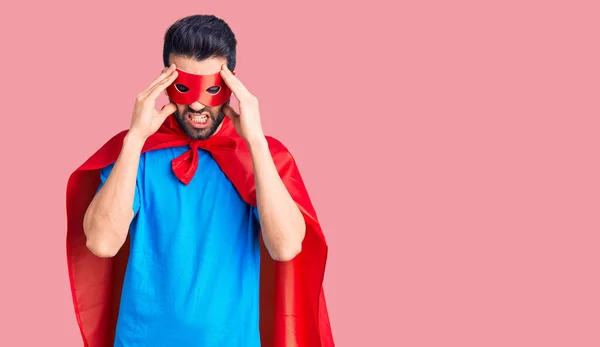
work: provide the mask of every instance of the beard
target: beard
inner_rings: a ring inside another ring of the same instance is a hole
[[[225,118],[225,114],[221,111],[222,107],[217,109],[212,107],[205,107],[197,111],[190,108],[187,104],[181,114],[178,109],[174,114],[177,121],[188,137],[193,140],[205,140],[212,136],[217,130]],[[203,113],[209,114],[206,128],[199,129],[192,126],[189,119],[190,115],[199,115]]]

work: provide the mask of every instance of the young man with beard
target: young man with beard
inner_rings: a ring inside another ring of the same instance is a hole
[[[327,248],[318,220],[292,156],[280,142],[263,134],[258,101],[233,73],[236,63],[236,39],[228,25],[215,16],[197,15],[181,19],[171,26],[165,36],[163,56],[165,69],[136,99],[130,128],[112,138],[70,177],[67,190],[68,233],[67,248],[72,291],[78,323],[86,346],[282,346],[333,346],[322,284]],[[155,100],[164,91],[172,101],[158,111]],[[228,105],[231,93],[239,100],[239,112]]]

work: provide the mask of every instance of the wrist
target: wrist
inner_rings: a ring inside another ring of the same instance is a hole
[[[125,136],[124,140],[123,147],[134,148],[141,150],[146,140],[146,138],[138,133],[130,130]]]
[[[263,136],[256,136],[258,137],[254,137],[246,139],[246,142],[251,152],[252,151],[261,150],[267,148],[268,148],[268,143],[265,137]]]

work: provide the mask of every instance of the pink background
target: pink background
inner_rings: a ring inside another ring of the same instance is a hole
[[[325,283],[336,346],[600,346],[600,174],[599,155],[600,30],[598,1],[374,1],[232,2],[176,1],[151,6],[146,2],[15,2],[1,8],[2,80],[2,221],[0,268],[2,274],[0,290],[1,346],[82,346],[71,302],[65,255],[65,187],[69,174],[116,132],[128,127],[135,95],[156,77],[161,68],[162,37],[169,24],[183,16],[199,13],[214,13],[229,22],[239,41],[237,75],[259,99],[265,132],[282,140],[296,157],[331,247]]]

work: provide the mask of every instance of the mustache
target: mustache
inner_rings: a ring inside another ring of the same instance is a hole
[[[211,112],[206,108],[204,108],[200,110],[196,111],[189,108],[186,111],[186,113],[193,114],[199,114],[206,113],[211,114]]]

